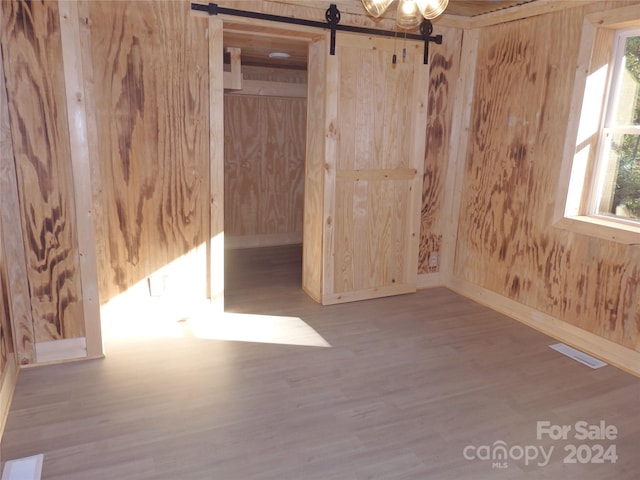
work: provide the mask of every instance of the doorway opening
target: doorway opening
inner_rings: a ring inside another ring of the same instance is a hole
[[[283,36],[264,36],[245,31],[224,29],[223,37],[225,75],[229,75],[238,67],[233,58],[240,58],[240,86],[237,81],[225,83],[224,100],[224,151],[225,311],[240,312],[251,308],[247,296],[256,294],[256,290],[274,298],[274,306],[278,305],[278,292],[299,290],[302,297],[302,242],[306,140],[308,39]]]

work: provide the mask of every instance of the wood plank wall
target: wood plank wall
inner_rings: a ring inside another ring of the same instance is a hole
[[[571,85],[585,9],[579,7],[482,29],[479,36],[477,79],[474,94],[471,136],[465,168],[454,273],[457,278],[499,294],[625,346],[639,350],[638,288],[640,281],[640,254],[637,246],[626,246],[553,229],[551,219],[561,156],[568,113]],[[92,72],[89,99],[98,152],[93,161],[100,175],[96,208],[100,294],[102,303],[206,242],[208,235],[208,55],[206,37],[207,21],[190,15],[188,2],[131,2],[114,7],[109,1],[81,1],[84,68]],[[32,300],[33,338],[19,338],[18,344],[84,335],[79,277],[60,36],[56,3],[4,1],[2,7],[2,43],[11,121],[28,283]],[[420,248],[417,270],[423,274],[437,271],[427,265],[428,252],[442,249],[442,201],[451,127],[451,112],[456,90],[462,30],[436,26],[436,32],[444,35],[444,45],[431,45],[431,69]],[[619,6],[621,2],[602,2],[601,7]]]
[[[4,251],[3,238],[3,227],[0,221],[0,316],[0,379],[6,369],[8,361],[14,354],[12,329],[11,328],[11,314],[6,259]]]
[[[303,232],[302,287],[307,294],[318,302],[322,302],[323,274],[323,264],[317,260],[323,256],[324,202],[324,189],[326,169],[325,154],[325,120],[327,88],[326,73],[324,77],[312,73],[316,71],[326,72],[327,68],[326,48],[328,48],[328,42],[325,35],[325,39],[311,43],[308,52],[308,62],[310,74],[308,80],[308,94],[307,139],[305,157],[305,186],[304,193]]]
[[[76,233],[73,190],[60,31],[56,2],[34,2],[2,1],[0,7],[2,11],[2,45],[12,131],[26,261],[26,272],[29,284],[35,341],[40,342],[84,336],[84,323],[79,273],[78,243]]]
[[[12,310],[12,304],[10,284],[11,280],[11,260],[8,261],[6,239],[11,243],[10,228],[6,227],[0,216],[0,441],[8,414],[14,389],[17,382],[17,367],[13,328],[14,318]],[[0,185],[0,198],[4,196],[4,185]],[[0,107],[6,107],[6,98],[2,98]],[[4,88],[3,81],[0,80],[0,87]],[[4,97],[4,90],[0,95]],[[3,144],[6,139],[2,138]]]
[[[93,98],[87,100],[94,106],[98,136],[98,160],[101,183],[98,210],[101,214],[97,236],[101,302],[104,303],[178,259],[186,258],[170,272],[172,285],[188,284],[204,298],[206,287],[206,244],[209,234],[208,61],[207,20],[190,16],[189,2],[132,2],[115,4],[109,1],[89,1],[81,4],[90,43],[86,58],[90,58],[93,75]]]
[[[443,34],[443,44],[430,46],[430,72],[427,123],[426,130],[426,147],[423,180],[423,187],[418,268],[418,274],[437,273],[440,269],[439,263],[431,268],[428,262],[430,252],[436,252],[440,258],[444,228],[443,210],[444,190],[449,154],[450,137],[452,128],[453,100],[460,92],[461,84],[458,80],[463,30],[436,26],[436,34]],[[454,248],[451,244],[447,248]]]
[[[14,153],[11,136],[4,68],[0,57],[0,440],[10,407],[12,395],[17,381],[17,369],[19,364],[28,364],[35,362],[35,350],[32,319],[30,307],[23,242],[21,232]]]
[[[469,147],[465,170],[454,272],[456,278],[488,290],[629,348],[640,351],[640,247],[616,243],[557,229],[552,226],[552,216],[567,125],[572,87],[585,8],[574,8],[483,29],[480,35]],[[599,7],[620,6],[621,2],[602,2]]]
[[[306,138],[306,99],[260,96],[236,95],[231,92],[225,95],[224,107],[225,125],[225,235],[228,246],[234,244],[254,246],[265,244],[293,243],[302,241],[302,233],[304,177]],[[277,69],[243,67],[243,75],[245,79],[294,83],[306,83],[306,72]]]
[[[9,361],[14,355],[14,335],[12,329],[13,318],[11,305],[10,288],[10,262],[7,262],[7,253],[12,253],[7,243],[11,243],[12,237],[9,233],[11,227],[19,227],[19,223],[15,225],[9,224],[5,226],[5,213],[0,216],[0,385],[4,384],[2,380],[6,374]],[[0,172],[4,175],[7,169],[5,165],[13,162],[13,152],[8,123],[8,113],[6,92],[4,78],[4,71],[0,67]],[[0,180],[0,208],[4,211],[5,201],[10,199],[10,192],[6,192],[11,186]],[[5,405],[0,405],[0,417],[6,410]]]
[[[2,226],[2,251],[6,270],[7,292],[6,300],[10,306],[12,325],[11,331],[16,349],[17,363],[21,365],[35,362],[35,346],[34,329],[26,271],[25,248],[22,233],[14,151],[12,143],[4,69],[0,60],[0,222]]]
[[[331,254],[333,282],[323,301],[328,304],[330,294],[337,294],[331,301],[346,301],[354,292],[362,298],[407,292],[415,288],[417,242],[411,243],[416,238],[424,146],[424,123],[414,121],[424,117],[427,92],[422,90],[427,81],[421,44],[410,42],[406,47],[407,54],[404,62],[400,55],[395,66],[391,60],[396,46],[394,41],[377,37],[351,36],[344,34],[337,37],[336,63],[337,67],[336,112],[335,127],[335,166],[327,167],[335,183],[324,192],[333,204],[333,211],[325,211],[325,217],[330,218],[333,241]],[[420,123],[420,137],[414,136],[413,127]],[[412,192],[418,193],[414,204]]]

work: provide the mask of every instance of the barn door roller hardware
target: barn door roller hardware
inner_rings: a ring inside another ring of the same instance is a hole
[[[335,56],[335,39],[337,31],[341,31],[387,37],[397,37],[398,33],[394,31],[374,29],[348,25],[340,25],[340,12],[335,4],[331,4],[325,14],[326,22],[309,20],[229,8],[219,6],[214,3],[205,4],[191,3],[191,9],[195,11],[206,12],[210,15],[216,15],[221,14],[276,22],[300,25],[331,30],[330,54]],[[424,41],[424,64],[428,63],[429,42],[442,44],[442,35],[432,36],[433,26],[430,20],[424,20],[420,27],[421,34],[402,34],[402,38]]]

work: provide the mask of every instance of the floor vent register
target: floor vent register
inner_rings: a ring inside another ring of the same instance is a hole
[[[595,369],[603,367],[607,365],[607,363],[601,361],[587,354],[562,343],[556,343],[558,344],[549,345],[549,347],[568,357],[589,367]]]
[[[41,480],[43,459],[43,454],[40,454],[13,460],[6,461],[4,466],[1,480]]]

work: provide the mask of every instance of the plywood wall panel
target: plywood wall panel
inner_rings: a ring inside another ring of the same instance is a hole
[[[1,2],[3,55],[9,103],[18,187],[35,337],[36,342],[84,336],[84,324],[79,274],[78,247],[76,235],[72,180],[60,32],[56,2],[7,2]]]
[[[443,206],[445,184],[450,141],[457,141],[451,138],[454,99],[463,93],[456,90],[462,85],[457,81],[459,73],[462,38],[462,30],[458,29],[437,27],[438,33],[444,35],[443,45],[432,45],[430,49],[430,71],[428,99],[428,114],[426,130],[426,147],[422,194],[420,245],[419,247],[418,274],[439,272],[439,265],[431,268],[428,263],[429,252],[440,253],[444,229]],[[452,244],[447,248],[455,248]]]
[[[584,14],[582,7],[484,29],[480,35],[472,120],[471,142],[467,158],[459,224],[455,276],[630,348],[638,349],[640,327],[637,295],[640,285],[638,246],[629,246],[563,231],[553,227],[553,211],[564,141],[563,133],[567,126],[572,86]]]
[[[9,360],[14,354],[13,335],[11,326],[12,318],[10,302],[11,302],[9,290],[8,271],[4,252],[3,237],[4,229],[0,221],[0,378],[2,378]]]
[[[0,378],[3,377],[9,356],[13,354],[14,340],[14,334],[11,327],[13,320],[10,290],[11,267],[7,260],[7,251],[13,254],[12,247],[17,247],[22,256],[22,268],[24,272],[24,276],[20,285],[26,286],[26,273],[24,263],[24,257],[21,238],[19,243],[16,239],[17,235],[4,234],[14,229],[20,232],[21,231],[19,218],[15,210],[12,216],[7,207],[17,207],[17,193],[15,181],[15,171],[14,156],[9,126],[8,109],[3,67],[0,56],[0,197],[0,338]],[[24,317],[16,324],[22,329],[27,319],[27,346],[32,346],[33,339],[32,324],[30,317],[26,317],[23,310],[20,315]],[[23,300],[26,289],[22,292],[18,292],[17,301]],[[12,179],[14,183],[7,183]]]
[[[262,126],[257,119],[260,115],[259,106],[266,101],[255,97],[235,97],[225,96],[225,127],[225,231],[227,235],[246,235],[256,232],[258,224],[258,201],[261,164],[264,157],[261,132]]]
[[[225,95],[225,236],[246,236],[276,234],[302,234],[306,128],[306,99]]]
[[[11,404],[11,400],[17,381],[16,352],[14,346],[12,303],[9,286],[10,278],[10,273],[6,255],[4,245],[6,239],[10,236],[3,225],[2,219],[0,217],[0,437],[4,429]],[[2,190],[0,186],[0,194]]]
[[[7,271],[3,246],[3,232],[2,223],[0,220],[0,379],[5,369],[9,357],[13,352],[13,336],[11,330],[11,314],[9,304],[10,300],[8,288]]]
[[[262,180],[263,191],[269,192],[267,206],[269,212],[260,228],[270,229],[274,226],[287,232],[302,233],[305,144],[306,140],[306,99],[278,99],[277,103],[272,101],[266,110],[267,119],[265,123],[267,144],[266,149],[268,161]]]
[[[101,301],[104,302],[184,255],[203,247],[208,238],[208,161],[208,54],[205,21],[190,16],[188,2],[133,2],[125,4],[93,1],[83,5],[90,31],[94,100],[98,138],[103,217],[107,227],[96,230],[107,238],[96,239],[99,245],[104,244],[103,258],[99,260],[102,282],[100,286]],[[194,290],[206,292],[206,273],[198,270],[189,280]],[[186,281],[186,271],[176,273],[177,282]],[[206,266],[206,258],[198,264]]]
[[[5,81],[4,69],[0,60],[0,217],[2,244],[3,248],[0,253],[4,255],[5,261],[7,281],[7,293],[6,300],[10,306],[12,322],[12,334],[15,340],[17,364],[30,364],[36,361],[35,355],[33,318],[31,311],[29,290],[20,215],[19,197],[17,187],[16,167],[10,127],[7,95]]]
[[[242,65],[242,71],[243,79],[248,80],[266,81],[303,84],[307,84],[307,71],[305,70],[290,69],[284,68],[272,68]]]

